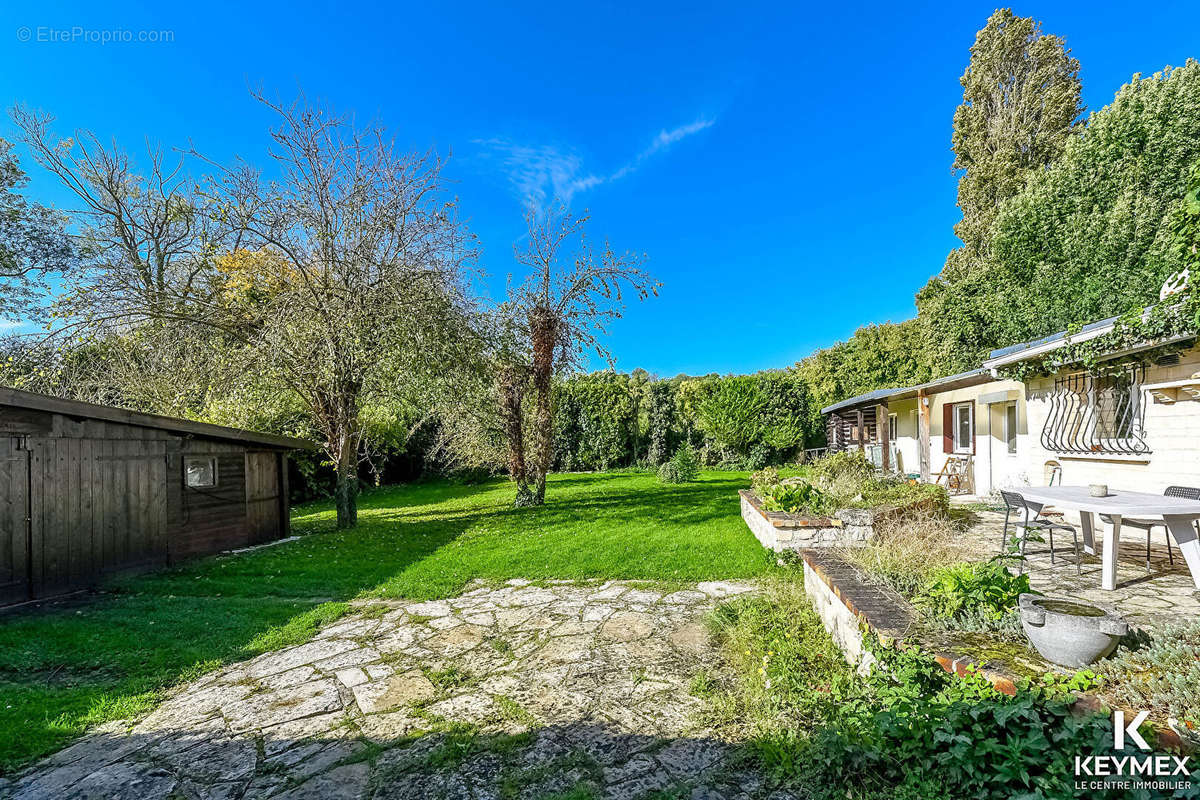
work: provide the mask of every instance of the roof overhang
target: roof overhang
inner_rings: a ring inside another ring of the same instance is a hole
[[[1115,328],[1117,320],[1115,317],[1086,326],[1076,334],[1069,334],[1064,331],[1047,338],[999,350],[993,351],[992,357],[983,362],[983,367],[988,370],[993,370],[1003,366],[1035,358],[1062,348],[1070,344],[1082,343],[1109,333]]]
[[[889,401],[909,399],[921,395],[952,391],[992,382],[994,378],[988,369],[981,368],[936,379],[916,386],[878,390],[844,400],[822,409],[821,414],[827,414],[843,410],[872,405],[885,404]]]
[[[142,427],[165,430],[180,434],[256,444],[277,449],[315,449],[316,445],[309,440],[250,431],[207,423],[131,411],[115,407],[94,404],[23,391],[6,387],[0,387],[0,406],[6,406],[31,409],[74,417],[95,419]]]

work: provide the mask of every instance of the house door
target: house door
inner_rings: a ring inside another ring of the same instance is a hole
[[[246,485],[247,529],[249,544],[254,545],[278,539],[281,535],[281,505],[280,456],[274,452],[246,452]]]
[[[2,436],[0,440],[0,605],[30,600],[30,557],[29,546],[31,521],[29,511],[30,464],[28,450],[23,449],[24,436]]]

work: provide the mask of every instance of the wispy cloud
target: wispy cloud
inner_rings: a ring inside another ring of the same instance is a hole
[[[681,140],[711,127],[716,121],[702,118],[670,130],[662,129],[647,146],[618,168],[610,172],[597,173],[585,170],[582,159],[576,152],[549,145],[535,146],[523,145],[501,138],[474,141],[485,149],[484,158],[495,160],[506,174],[521,202],[531,200],[540,207],[552,198],[557,198],[568,204],[577,194],[626,177],[639,169],[647,160],[664,151]]]

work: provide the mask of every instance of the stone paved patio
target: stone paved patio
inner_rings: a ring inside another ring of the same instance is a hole
[[[662,789],[689,798],[790,798],[759,775],[738,771],[730,742],[696,724],[693,713],[702,703],[687,690],[695,672],[718,663],[702,619],[720,598],[752,591],[752,586],[716,581],[667,594],[623,583],[530,585],[512,580],[501,588],[478,588],[443,602],[367,604],[324,630],[313,641],[232,666],[189,685],[136,724],[110,724],[42,762],[0,790],[20,800],[39,798],[223,798],[532,798],[557,795],[582,785],[604,798],[638,798]]]
[[[1055,533],[1055,563],[1051,564],[1048,539],[1043,543],[1030,542],[1027,551],[1027,570],[1033,588],[1048,595],[1063,596],[1114,607],[1134,626],[1153,629],[1171,623],[1193,620],[1200,616],[1200,598],[1178,548],[1174,547],[1174,565],[1170,564],[1163,530],[1154,530],[1151,547],[1150,572],[1146,568],[1146,540],[1144,531],[1128,530],[1122,532],[1118,557],[1117,587],[1113,592],[1101,589],[1101,562],[1097,556],[1085,555],[1081,566],[1083,574],[1076,575],[1070,532]],[[973,521],[966,534],[967,543],[972,553],[981,558],[990,557],[998,552],[1003,531],[1004,513],[995,511],[972,511]]]

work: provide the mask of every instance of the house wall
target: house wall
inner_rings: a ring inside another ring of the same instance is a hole
[[[1169,485],[1200,486],[1200,400],[1180,400],[1172,404],[1155,403],[1147,392],[1143,394],[1145,404],[1144,437],[1152,452],[1135,456],[1059,454],[1045,449],[1040,440],[1040,434],[1050,409],[1047,395],[1053,388],[1053,377],[1031,379],[1027,388],[1030,429],[1033,433],[1024,467],[1032,485],[1046,485],[1049,474],[1047,463],[1057,461],[1062,467],[1062,480],[1065,485],[1086,485],[1092,483],[1105,483],[1115,488],[1160,493]],[[1200,348],[1194,348],[1181,354],[1180,364],[1173,366],[1152,366],[1147,368],[1144,381],[1148,384],[1182,380],[1200,371]]]

